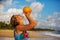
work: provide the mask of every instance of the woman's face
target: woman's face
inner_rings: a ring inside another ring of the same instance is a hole
[[[17,22],[19,23],[23,23],[23,16],[17,15],[15,17]]]

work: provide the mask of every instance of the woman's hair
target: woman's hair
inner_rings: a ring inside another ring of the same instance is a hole
[[[17,24],[15,16],[14,14],[11,18],[10,23],[14,28],[18,25],[18,22]]]

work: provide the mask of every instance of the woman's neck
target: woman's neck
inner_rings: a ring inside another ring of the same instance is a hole
[[[22,22],[17,23],[20,25],[24,25],[24,23]]]

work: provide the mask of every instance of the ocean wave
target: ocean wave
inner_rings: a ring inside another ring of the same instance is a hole
[[[49,33],[45,33],[45,35],[53,36],[56,37],[60,37],[60,35],[59,34]]]

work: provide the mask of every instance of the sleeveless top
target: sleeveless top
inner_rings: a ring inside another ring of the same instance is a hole
[[[21,33],[22,34],[17,34],[15,31],[14,34],[15,40],[23,40],[23,34]]]

